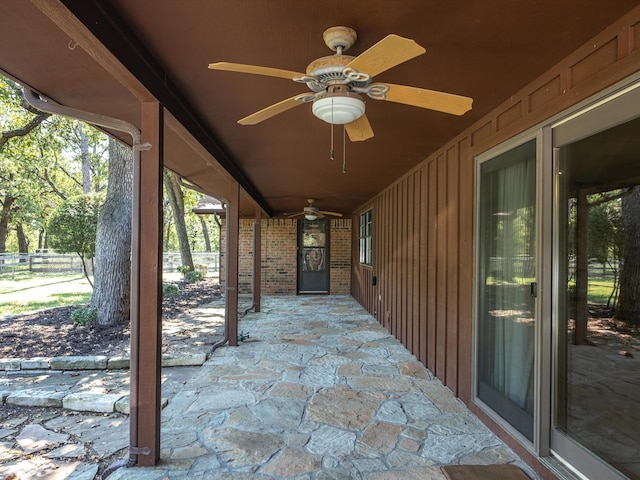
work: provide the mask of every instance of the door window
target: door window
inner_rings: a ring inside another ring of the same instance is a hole
[[[640,479],[640,134],[640,118],[623,119],[615,117],[635,106],[637,116],[639,92],[631,92],[555,128],[557,198],[556,215],[556,244],[557,300],[554,311],[556,354],[554,367],[555,379],[555,397],[551,446],[560,456],[587,475],[600,478],[619,478]],[[616,469],[618,474],[608,470],[604,464]]]
[[[533,442],[535,324],[536,256],[536,142],[532,140],[480,164],[479,186],[477,307],[477,389],[476,394],[479,399],[529,440]]]

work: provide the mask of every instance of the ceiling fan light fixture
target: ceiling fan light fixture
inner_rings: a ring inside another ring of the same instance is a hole
[[[311,221],[317,220],[317,215],[315,214],[307,213],[309,214],[305,214],[305,219]]]
[[[325,95],[317,99],[313,103],[312,110],[314,115],[324,121],[331,124],[347,124],[352,122],[361,117],[365,112],[365,103],[359,95],[350,92],[337,91],[333,92],[329,92]]]

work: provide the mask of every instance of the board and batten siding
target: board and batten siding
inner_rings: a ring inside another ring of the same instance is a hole
[[[460,289],[471,290],[471,259],[473,170],[468,153],[467,141],[463,140],[460,144],[450,148],[429,162],[414,170],[373,199],[363,210],[373,208],[373,265],[369,267],[358,264],[358,245],[357,230],[354,226],[352,294],[376,319],[407,347],[413,354],[458,395],[464,390],[465,376],[458,371],[458,365],[463,361],[470,362],[470,350],[459,344],[460,333],[466,330],[459,323],[459,317],[471,317],[471,295],[460,295]],[[461,224],[457,221],[464,216],[470,220]],[[358,225],[359,217],[355,216],[353,225]],[[376,286],[372,285],[372,276],[376,276]]]
[[[473,264],[474,156],[536,125],[615,84],[640,72],[640,7],[637,7],[521,90],[362,206],[353,217],[352,295],[446,385],[467,404],[471,404]],[[358,248],[359,214],[373,208],[373,266],[360,265]],[[372,276],[376,276],[376,286],[372,285]]]

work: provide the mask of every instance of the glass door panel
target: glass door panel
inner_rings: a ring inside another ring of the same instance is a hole
[[[640,117],[582,136],[578,134],[561,144],[558,140],[580,131],[580,117],[555,133],[557,181],[556,240],[557,301],[554,316],[556,341],[554,413],[551,446],[556,453],[590,478],[625,478],[640,480],[640,133]],[[585,129],[593,129],[593,122],[583,122]]]
[[[298,289],[299,293],[328,293],[329,289],[329,269],[327,264],[328,260],[328,221],[319,219],[311,221],[305,219],[301,221],[300,225],[298,247],[300,253],[298,264],[298,272],[299,282]]]
[[[536,300],[536,144],[533,140],[480,164],[478,285],[477,356],[477,397],[528,439],[533,442],[534,408],[534,367]]]

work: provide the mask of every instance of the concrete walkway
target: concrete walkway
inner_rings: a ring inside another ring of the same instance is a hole
[[[241,322],[240,329],[251,336],[238,347],[225,347],[218,350],[170,400],[162,415],[162,448],[160,465],[153,468],[121,468],[110,475],[108,480],[235,479],[397,479],[445,479],[439,467],[448,464],[477,464],[514,463],[521,467],[533,478],[537,478],[512,451],[493,434],[397,341],[350,297],[322,296],[264,298],[262,312],[249,314]]]

